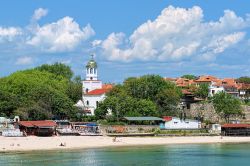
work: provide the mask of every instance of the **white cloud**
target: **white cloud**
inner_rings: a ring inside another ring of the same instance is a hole
[[[4,28],[0,26],[0,42],[5,40],[10,41],[11,41],[17,36],[22,34],[22,30],[20,28],[16,27],[10,27]]]
[[[81,29],[79,25],[76,21],[73,20],[73,18],[67,16],[57,21],[37,28],[36,31],[29,41],[27,41],[27,44],[34,46],[41,49],[42,51],[51,52],[55,52],[70,51],[76,48],[81,42],[85,41],[96,33],[94,31],[92,28],[89,24]]]
[[[33,15],[32,18],[33,21],[36,21],[40,19],[48,14],[48,10],[47,9],[39,8],[35,10]]]
[[[231,47],[243,39],[245,35],[244,29],[250,26],[250,18],[244,19],[237,16],[233,11],[227,10],[224,11],[224,15],[217,21],[204,22],[202,9],[197,6],[187,9],[169,6],[163,10],[159,16],[153,21],[149,20],[138,27],[129,38],[126,38],[125,34],[121,33],[111,33],[101,44],[105,55],[109,60],[126,61],[136,60],[151,61],[173,61],[194,57],[201,58],[209,60],[214,58],[218,54]]]
[[[95,41],[91,41],[93,42],[91,43],[93,47],[99,46],[100,45],[102,41],[100,40],[93,40]]]
[[[31,57],[25,56],[23,57],[21,57],[17,59],[16,64],[17,65],[25,65],[32,64],[33,63],[33,59]]]

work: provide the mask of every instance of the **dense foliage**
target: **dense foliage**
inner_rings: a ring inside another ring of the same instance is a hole
[[[72,79],[73,73],[69,67],[63,64],[57,63],[53,65],[43,65],[34,69],[16,72],[7,77],[1,78],[0,81],[0,114],[3,116],[11,116],[18,115],[24,120],[29,120],[50,119],[54,118],[58,119],[65,118],[73,118],[75,115],[77,110],[73,106],[76,101],[80,99],[81,93],[81,84],[79,78]]]
[[[195,91],[195,96],[200,97],[198,98],[206,99],[208,97],[209,89],[209,84],[205,83],[201,84],[199,86]]]
[[[216,94],[215,94],[212,99],[213,105],[215,109],[215,110],[221,117],[225,119],[226,122],[229,122],[230,118],[233,117],[240,116],[243,114],[243,110],[242,109],[240,100],[236,98],[231,95],[224,92],[220,92]]]
[[[189,74],[187,74],[182,76],[181,77],[181,78],[185,78],[190,80],[194,80],[197,79],[197,76]]]
[[[245,83],[250,84],[250,77],[246,76],[242,77],[241,77],[236,80],[241,83]]]
[[[96,118],[101,119],[107,118],[111,121],[116,121],[125,116],[153,116],[174,115],[178,114],[176,110],[178,104],[180,100],[181,95],[181,91],[173,84],[164,80],[163,78],[157,75],[147,75],[137,78],[132,77],[125,80],[123,85],[118,85],[113,88],[108,94],[106,98],[99,106],[96,111]],[[106,116],[109,111],[111,111],[113,115]]]

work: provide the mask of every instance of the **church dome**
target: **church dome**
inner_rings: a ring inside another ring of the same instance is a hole
[[[97,64],[94,60],[93,58],[87,63],[86,68],[97,68]]]

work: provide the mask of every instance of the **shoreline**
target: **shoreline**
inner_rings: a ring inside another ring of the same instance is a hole
[[[40,151],[75,150],[101,148],[112,147],[124,147],[143,146],[166,145],[191,144],[207,144],[230,143],[250,143],[250,137],[231,137],[211,136],[194,136],[172,137],[117,137],[114,143],[112,137],[102,136],[66,136],[44,137],[38,137],[34,136],[24,137],[4,137],[0,136],[0,153],[19,152]],[[60,146],[61,143],[66,144],[66,146]]]

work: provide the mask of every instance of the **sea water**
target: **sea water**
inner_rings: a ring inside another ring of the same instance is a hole
[[[173,166],[183,166],[181,165],[190,166],[233,166],[250,165],[250,144],[194,144],[190,145],[175,145],[153,146],[124,147],[106,148],[96,149],[74,150],[52,151],[43,151],[19,153],[0,153],[0,166],[16,165],[35,166],[39,165],[46,166],[75,166],[79,165],[94,166],[123,166],[152,165],[156,166],[160,165]]]

